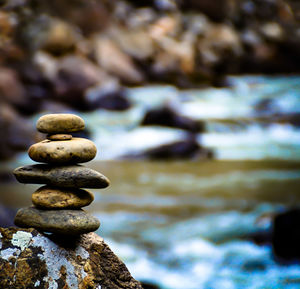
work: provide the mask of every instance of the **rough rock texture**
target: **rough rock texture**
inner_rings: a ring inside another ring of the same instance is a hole
[[[43,209],[75,209],[87,206],[94,200],[94,196],[91,192],[81,189],[74,188],[72,189],[64,189],[51,187],[47,186],[43,186],[37,190],[32,194],[32,202],[35,207]]]
[[[80,209],[78,210],[60,210],[59,212],[54,210],[42,210],[32,207],[19,209],[15,217],[14,223],[18,226],[24,228],[28,228],[32,227],[40,230],[44,232],[48,232],[60,234],[65,235],[78,235],[86,233],[95,231],[99,228],[100,224],[99,220]]]
[[[43,289],[48,288],[108,289],[142,289],[140,283],[133,279],[126,267],[110,249],[104,242],[103,239],[94,233],[85,234],[76,239],[69,239],[57,237],[48,237],[33,229],[0,228],[0,288],[10,289],[37,288]]]
[[[89,140],[82,138],[73,138],[68,141],[57,141],[45,140],[38,143],[34,144],[29,148],[28,153],[31,159],[37,162],[54,163],[59,163],[63,164],[70,163],[80,163],[87,162],[93,159],[96,155],[97,149],[93,142]]]
[[[82,166],[78,165],[68,166],[56,166],[45,164],[39,164],[33,165],[20,167],[14,170],[14,174],[17,180],[22,183],[45,184],[55,186],[71,188],[105,188],[109,186],[110,182],[107,177],[96,171],[92,169]]]
[[[37,128],[40,132],[47,133],[67,133],[80,131],[84,129],[85,125],[84,120],[78,116],[73,114],[48,114],[39,118],[37,122]]]

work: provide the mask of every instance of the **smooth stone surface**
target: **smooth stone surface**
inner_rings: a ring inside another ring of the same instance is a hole
[[[32,202],[37,208],[46,209],[78,209],[87,206],[94,200],[94,195],[90,192],[85,190],[73,188],[74,189],[63,189],[46,186],[44,186],[36,190],[32,195]]]
[[[18,181],[22,183],[45,184],[59,187],[74,188],[105,188],[109,186],[110,182],[107,177],[96,171],[92,169],[82,166],[78,165],[66,166],[57,166],[45,164],[37,164],[35,165],[25,166],[15,169],[13,173]]]
[[[72,139],[72,135],[68,134],[53,134],[51,135],[47,135],[47,139],[53,141],[59,141],[70,140]]]
[[[96,155],[97,149],[93,142],[87,139],[81,138],[72,138],[72,140],[66,141],[56,141],[44,140],[31,146],[28,151],[29,157],[36,162],[53,163],[63,164],[68,163],[80,163],[87,162],[93,159]]]
[[[66,133],[75,132],[83,130],[85,126],[84,121],[82,118],[76,115],[72,114],[48,114],[39,118],[36,125],[38,131],[39,131],[43,133],[55,134],[60,133]]]
[[[22,228],[34,228],[40,230],[44,232],[49,232],[58,234],[69,235],[77,235],[85,233],[92,232],[98,229],[100,225],[99,220],[82,210],[40,210],[33,207],[27,208],[21,208],[17,213],[14,221],[16,225]]]

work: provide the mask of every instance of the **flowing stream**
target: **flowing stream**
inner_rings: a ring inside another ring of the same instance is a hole
[[[95,190],[95,202],[87,209],[100,219],[101,226],[98,232],[125,263],[136,279],[153,283],[164,289],[191,289],[300,288],[300,264],[282,265],[275,262],[270,244],[255,244],[250,236],[270,231],[272,215],[299,204],[300,170],[300,129],[298,124],[289,117],[300,113],[300,77],[258,77],[230,77],[231,88],[180,91],[170,86],[154,86],[128,89],[128,96],[134,106],[128,111],[121,113],[98,111],[82,115],[91,131],[99,151],[96,160],[85,165],[98,170],[110,178],[112,185],[106,190]],[[199,143],[214,150],[216,158],[210,161],[181,161],[161,162],[118,160],[122,155],[182,139],[186,133],[182,130],[167,128],[138,126],[146,110],[166,103],[182,114],[206,122],[206,132],[197,136]],[[1,184],[0,201],[8,206],[17,207],[30,205],[30,195],[39,185]],[[9,168],[33,162],[23,153],[15,162],[6,164]]]

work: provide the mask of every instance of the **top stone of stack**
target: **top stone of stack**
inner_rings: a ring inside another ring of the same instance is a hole
[[[96,156],[97,150],[95,144],[88,139],[72,137],[71,133],[83,130],[85,126],[83,119],[73,114],[48,114],[48,115],[41,116],[37,122],[37,128],[40,132],[47,133],[47,139],[38,143],[34,144],[29,148],[28,153],[30,158],[35,161],[38,162],[53,164],[67,164],[82,163],[90,161]]]
[[[48,114],[39,118],[36,125],[38,131],[49,134],[59,134],[64,133],[62,134],[81,131],[84,129],[85,125],[84,120],[78,116],[73,114]]]

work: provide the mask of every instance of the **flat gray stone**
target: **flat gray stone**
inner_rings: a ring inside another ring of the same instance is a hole
[[[100,173],[94,170],[80,165],[62,166],[57,166],[46,164],[35,164],[37,165],[32,165],[20,167],[14,170],[14,174],[17,180],[22,183],[45,184],[59,187],[72,188],[104,188],[108,187],[110,183],[109,179]]]
[[[40,231],[66,235],[78,235],[86,233],[95,231],[99,228],[100,224],[99,220],[82,210],[40,210],[34,207],[22,208],[16,213],[14,224],[22,228],[34,228]]]

